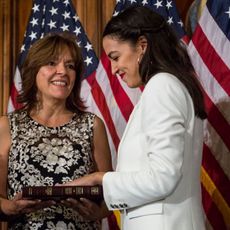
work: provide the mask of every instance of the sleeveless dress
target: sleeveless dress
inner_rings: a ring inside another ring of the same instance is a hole
[[[22,186],[51,186],[57,183],[61,184],[83,176],[83,175],[91,173],[95,171],[95,166],[92,154],[93,122],[96,115],[86,112],[73,115],[71,121],[64,125],[53,128],[44,126],[35,121],[24,111],[19,111],[8,114],[10,124],[12,143],[9,154],[8,171],[8,198],[12,199],[16,193],[21,191]],[[78,212],[72,209],[64,207],[60,205],[56,205],[51,207],[40,210],[33,213],[23,215],[15,221],[8,224],[9,229],[32,230],[44,229],[61,230],[93,230],[100,229],[100,221],[84,221]]]

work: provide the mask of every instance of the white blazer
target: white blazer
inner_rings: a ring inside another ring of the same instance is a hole
[[[192,100],[187,90],[181,82],[173,75],[166,73],[159,73],[152,77],[145,87],[139,102],[135,107],[130,117],[126,128],[118,149],[118,158],[116,172],[107,172],[103,178],[103,189],[105,201],[110,210],[119,209],[122,214],[122,229],[131,230],[204,230],[203,210],[201,200],[200,173],[202,153],[203,132],[201,120],[194,116],[194,108]]]

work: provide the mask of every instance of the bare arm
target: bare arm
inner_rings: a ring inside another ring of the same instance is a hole
[[[94,130],[93,139],[93,154],[94,158],[97,168],[97,170],[103,172],[112,171],[112,166],[110,149],[109,147],[108,140],[105,127],[103,121],[99,118],[96,116],[94,121],[94,125],[93,132]]]
[[[10,134],[10,130],[8,120],[9,119],[5,116],[4,116],[0,118],[0,196],[5,197],[6,199],[7,193],[6,195],[7,187],[7,175],[8,171],[7,167],[8,163],[8,155],[10,147],[11,141]]]

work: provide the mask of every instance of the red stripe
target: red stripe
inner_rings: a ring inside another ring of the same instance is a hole
[[[229,206],[230,206],[230,182],[228,178],[214,157],[210,150],[208,146],[204,144],[203,147],[203,156],[202,165],[218,189]]]
[[[97,72],[94,72],[91,76],[87,77],[87,80],[88,82],[91,86],[91,92],[96,103],[98,108],[103,116],[105,122],[111,135],[111,137],[117,151],[118,147],[120,140],[118,136],[114,125],[113,120],[110,113],[108,106],[106,102],[105,96],[102,91],[100,87],[100,86],[95,79],[95,73]]]
[[[116,218],[113,212],[107,219],[108,219],[109,229],[112,230],[120,230],[119,226],[118,226]]]
[[[106,55],[104,51],[102,53],[101,61],[106,72],[108,77],[108,79],[110,82],[111,88],[116,101],[120,110],[126,121],[128,121],[130,115],[134,107],[131,101],[125,91],[120,84],[119,80],[111,73],[111,65],[109,60]]]
[[[225,119],[222,114],[216,106],[211,100],[208,95],[204,92],[205,99],[205,103],[208,114],[208,120],[213,127],[221,138],[223,142],[224,142],[228,149],[230,149],[230,141],[229,134],[230,126],[228,122]]]
[[[208,219],[213,228],[213,229],[218,230],[227,230],[227,227],[224,221],[222,213],[219,210],[216,205],[213,201],[209,194],[203,186],[202,187],[202,201],[205,212]]]
[[[17,90],[14,83],[13,83],[11,87],[11,97],[10,95],[12,102],[12,103],[14,107],[14,109],[18,109],[21,108],[21,105],[18,103],[17,102],[18,91]]]
[[[196,32],[192,39],[193,43],[201,57],[203,61],[209,70],[221,86],[226,92],[230,97],[230,72],[228,67],[222,60],[215,50],[215,49],[211,44],[200,26],[199,24],[196,28]]]

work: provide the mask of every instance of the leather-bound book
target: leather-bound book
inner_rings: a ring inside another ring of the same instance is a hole
[[[94,186],[35,186],[23,187],[22,190],[22,197],[26,199],[32,199],[49,200],[53,200],[58,201],[63,200],[68,198],[72,198],[76,199],[85,198],[97,203],[100,203],[103,199],[103,193],[102,186],[100,185],[96,185]]]

